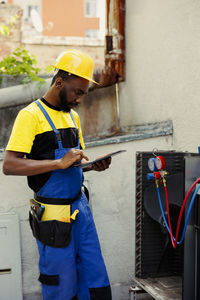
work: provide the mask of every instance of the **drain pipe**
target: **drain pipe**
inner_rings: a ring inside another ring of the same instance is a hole
[[[44,84],[40,87],[39,88],[38,83],[33,83],[18,85],[6,88],[4,88],[0,89],[0,109],[11,107],[19,105],[27,104],[43,96],[48,89],[51,83],[52,78],[47,78],[49,79],[46,79]]]
[[[115,134],[116,133],[120,131],[120,111],[119,96],[119,85],[118,81],[115,85],[116,97],[116,130]]]

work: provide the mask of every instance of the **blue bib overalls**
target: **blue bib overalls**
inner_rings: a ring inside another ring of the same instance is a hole
[[[67,247],[57,248],[48,246],[37,240],[37,243],[40,257],[39,261],[40,279],[42,283],[42,288],[43,300],[69,300],[73,299],[86,300],[111,300],[111,294],[109,281],[100,248],[100,246],[93,218],[86,198],[83,192],[78,199],[71,203],[71,208],[72,214],[77,208],[79,212],[76,219],[72,224],[71,241]],[[82,168],[72,167],[64,170],[58,170],[52,171],[50,178],[36,194],[40,197],[62,199],[76,198],[80,191],[83,181]],[[55,133],[55,140],[58,144],[58,149],[55,150],[55,160],[62,157],[71,149],[63,148],[61,138],[59,132],[55,127],[49,116],[39,101],[35,101],[42,111]],[[72,113],[70,113],[75,126],[77,127]],[[78,143],[76,149],[80,149],[80,142],[78,138]]]

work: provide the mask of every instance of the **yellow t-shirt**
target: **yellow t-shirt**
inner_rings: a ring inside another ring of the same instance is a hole
[[[55,159],[55,149],[59,147],[56,141],[55,134],[49,123],[41,110],[35,102],[33,102],[24,108],[19,112],[15,121],[9,141],[6,150],[26,153],[27,158],[39,160],[46,159]],[[78,114],[72,110],[72,113],[78,129],[76,127],[69,113],[64,112],[47,102],[43,98],[39,100],[49,115],[55,126],[59,130],[64,148],[75,148],[78,144],[78,138],[80,138],[80,145],[83,150],[85,148],[80,125],[80,120]],[[36,192],[41,188],[51,175],[51,172],[28,177],[29,186]]]

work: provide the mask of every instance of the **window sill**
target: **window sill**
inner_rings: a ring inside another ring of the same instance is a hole
[[[111,144],[115,144],[133,141],[136,140],[140,140],[161,136],[168,136],[173,134],[173,124],[171,120],[167,120],[167,121],[158,122],[154,123],[150,123],[139,125],[135,125],[133,128],[129,127],[123,128],[122,132],[112,136],[93,139],[88,140],[90,139],[85,138],[85,142],[86,148],[100,146]],[[1,162],[4,158],[5,153],[5,149],[1,148],[0,151],[0,160]]]
[[[140,140],[154,137],[172,135],[173,133],[173,124],[171,120],[167,120],[167,121],[158,122],[154,123],[149,123],[140,125],[136,125],[132,128],[128,127],[122,129],[121,133],[119,133],[115,135],[107,137],[100,137],[93,139],[89,139],[85,138],[85,144],[87,148],[92,147],[100,146],[110,144],[112,144],[128,142],[136,140]]]

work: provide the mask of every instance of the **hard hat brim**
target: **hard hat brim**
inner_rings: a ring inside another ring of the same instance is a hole
[[[98,85],[99,85],[101,84],[97,82],[93,80],[93,79],[86,76],[80,76],[72,72],[68,72],[65,70],[60,68],[60,70],[62,70],[66,72],[66,73],[70,73],[77,76],[78,77],[83,78],[94,83]],[[56,69],[58,68],[54,65],[51,66],[54,67]]]

